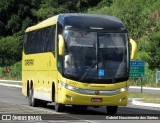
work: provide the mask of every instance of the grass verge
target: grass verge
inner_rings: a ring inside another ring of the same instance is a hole
[[[133,92],[129,92],[129,98],[142,98],[138,101],[141,101],[147,103],[155,103],[160,104],[160,94],[149,94],[143,93]]]

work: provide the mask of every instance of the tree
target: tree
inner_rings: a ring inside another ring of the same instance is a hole
[[[42,0],[40,6],[39,10],[34,12],[36,13],[36,14],[39,19],[39,20],[43,20],[49,17],[62,13],[77,13],[86,11],[89,7],[91,7],[95,6],[100,2],[103,0],[93,0],[95,1],[91,0]]]
[[[156,33],[151,35],[149,38],[149,42],[147,47],[146,48],[147,51],[149,52],[151,59],[150,58],[147,62],[149,63],[149,68],[151,69],[160,68],[160,32],[159,31],[157,32]]]
[[[8,66],[13,64],[19,61],[21,61],[22,51],[22,43],[23,37],[21,35],[23,34],[14,34],[16,35],[5,37],[6,38],[1,38],[0,41],[0,64],[1,68],[3,66]]]
[[[18,32],[27,27],[34,24],[36,21],[37,23],[37,18],[33,13],[33,11],[39,7],[39,3],[38,3],[33,0],[4,0],[0,2],[0,32],[0,36],[4,36],[13,35],[13,34]],[[24,21],[28,21],[30,23],[22,22]]]

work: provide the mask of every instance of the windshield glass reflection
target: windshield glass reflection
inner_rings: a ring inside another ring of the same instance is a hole
[[[126,34],[114,34],[91,32],[87,32],[75,31],[65,30],[63,34],[65,41],[65,46],[64,67],[64,75],[68,78],[75,78],[75,80],[83,81],[88,79],[93,80],[101,80],[119,78],[127,77],[128,75],[128,68],[127,70],[128,65],[127,54],[127,38]]]

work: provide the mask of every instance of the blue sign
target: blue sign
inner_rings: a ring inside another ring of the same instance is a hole
[[[99,76],[104,76],[104,70],[99,70],[98,73]]]
[[[145,73],[145,62],[143,61],[130,61],[130,78],[140,78],[144,77]]]
[[[130,61],[130,66],[144,66],[145,64],[145,62],[143,61]]]

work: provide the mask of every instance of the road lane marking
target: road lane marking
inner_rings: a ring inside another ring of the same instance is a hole
[[[20,105],[22,107],[26,108],[27,110],[31,110],[32,111],[33,109],[33,112],[28,112],[32,114],[31,115],[36,113],[39,114],[43,114],[41,115],[46,114],[48,114],[46,113],[53,115],[51,114],[55,115],[53,114],[58,114],[63,116],[67,118],[71,118],[71,121],[73,121],[77,122],[76,120],[78,120],[78,122],[84,122],[85,123],[85,122],[88,123],[96,123],[96,122],[88,120],[85,120],[85,119],[73,116],[69,116],[69,114],[67,113],[62,112],[62,113],[57,112],[51,109],[46,109],[42,107],[33,107],[26,105]],[[17,104],[11,103],[6,101],[0,100],[2,102],[7,103],[12,106],[14,107],[15,105],[15,108],[18,108],[16,106],[19,106]],[[23,113],[26,114],[26,112]],[[57,122],[59,120],[58,118]],[[21,109],[20,107],[19,109]],[[16,113],[18,113],[17,111]]]
[[[152,90],[160,90],[160,88],[155,88],[147,87],[143,87],[143,89]],[[141,87],[131,86],[129,86],[129,89],[141,89]]]
[[[10,80],[0,80],[0,82],[10,82],[17,83],[21,83],[22,81]]]
[[[152,107],[156,108],[160,108],[160,104],[150,103],[145,103],[140,101],[132,100],[132,104],[142,106]]]
[[[1,83],[0,84],[0,85],[10,87],[22,88],[22,86],[18,85],[7,84]]]

